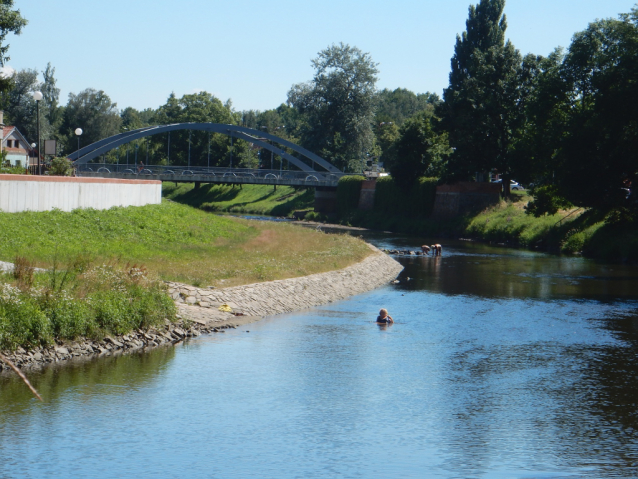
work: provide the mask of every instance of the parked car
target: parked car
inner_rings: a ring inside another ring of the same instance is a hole
[[[523,190],[524,188],[517,182],[513,180],[510,180],[510,189],[513,190]],[[502,183],[502,179],[497,179],[499,180],[495,180],[494,183]]]

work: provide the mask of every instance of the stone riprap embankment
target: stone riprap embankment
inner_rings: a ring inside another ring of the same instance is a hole
[[[15,352],[3,352],[13,363],[22,368],[62,362],[75,358],[115,354],[177,343],[185,339],[208,333],[217,333],[267,316],[304,309],[339,300],[374,289],[393,280],[404,269],[398,262],[370,245],[374,252],[358,264],[339,270],[302,277],[220,289],[202,289],[178,283],[167,282],[169,290],[179,309],[178,323],[171,323],[168,319],[163,327],[134,331],[126,335],[105,338],[99,341],[83,340],[60,342],[56,345],[28,350],[19,347]],[[220,311],[221,305],[228,305],[232,311]],[[0,362],[0,371],[9,367]]]
[[[218,317],[219,307],[226,304],[235,312],[243,315],[260,317],[305,309],[339,300],[374,289],[393,280],[404,268],[394,259],[371,246],[375,252],[359,263],[340,270],[300,277],[220,289],[204,289],[177,283],[169,283],[169,293],[176,302],[181,314],[185,317],[206,322],[208,317]]]

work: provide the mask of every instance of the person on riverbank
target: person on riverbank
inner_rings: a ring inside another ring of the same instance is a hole
[[[390,324],[394,322],[393,319],[388,313],[387,309],[383,308],[379,311],[379,315],[377,318],[376,322],[380,324]]]

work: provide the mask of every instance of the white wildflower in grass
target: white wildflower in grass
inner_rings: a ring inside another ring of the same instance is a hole
[[[19,288],[5,283],[0,285],[0,301],[1,301],[7,304],[13,304],[17,305],[21,304],[21,296],[22,294]]]

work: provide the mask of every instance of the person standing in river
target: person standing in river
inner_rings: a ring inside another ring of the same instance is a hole
[[[383,308],[379,311],[379,315],[377,318],[376,322],[380,324],[390,324],[394,322],[393,319],[388,313],[387,309]]]

